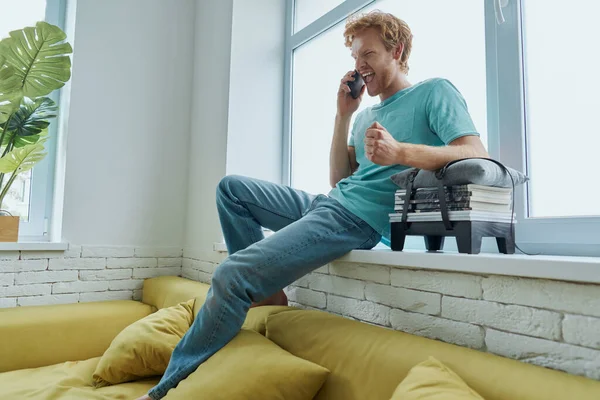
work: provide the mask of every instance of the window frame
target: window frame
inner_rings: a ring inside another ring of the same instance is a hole
[[[526,88],[524,44],[526,29],[523,24],[523,0],[510,0],[502,10],[506,21],[502,24],[492,24],[494,28],[495,58],[493,62],[496,75],[491,77],[495,83],[495,104],[488,102],[488,113],[494,109],[497,114],[496,129],[493,135],[496,146],[491,156],[516,169],[529,173],[531,166],[528,157]],[[524,185],[515,192],[516,232],[517,243],[525,252],[538,254],[577,256],[600,256],[600,217],[530,217],[529,183]],[[490,17],[495,18],[493,11],[493,1],[489,1],[486,7],[490,6]],[[558,186],[558,193],[562,188]],[[504,62],[498,63],[501,58]]]
[[[485,0],[486,65],[488,149],[490,156],[517,170],[525,172],[530,170],[527,157],[526,124],[526,101],[524,70],[522,0],[510,0],[502,9],[505,20],[503,24],[498,24],[495,7],[497,2],[504,3],[499,0]],[[550,255],[585,256],[600,256],[600,217],[529,218],[528,183],[515,190],[515,215],[518,222],[515,226],[517,243],[521,249],[529,253]],[[295,0],[286,0],[284,79],[282,171],[282,184],[291,185],[292,165],[293,56],[296,49],[347,18],[351,14],[372,4],[377,0],[347,0],[299,31],[294,32]],[[495,248],[484,243],[483,251],[497,252]],[[407,247],[416,241],[407,240]],[[423,248],[421,239],[419,247]],[[454,246],[446,246],[449,250]]]
[[[20,221],[19,232],[19,241],[49,241],[49,217],[52,212],[52,204],[55,176],[55,164],[56,160],[58,127],[63,116],[60,108],[56,119],[52,120],[48,128],[49,139],[46,143],[47,156],[32,169],[31,176],[29,213],[29,221]],[[64,30],[67,4],[67,0],[46,0],[46,6],[45,21],[59,27]],[[61,90],[56,90],[49,96],[56,104],[60,106]]]

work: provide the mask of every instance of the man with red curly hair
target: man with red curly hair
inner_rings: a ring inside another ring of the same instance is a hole
[[[366,83],[357,99],[352,98],[348,85],[354,71],[350,71],[342,78],[337,95],[337,112],[330,156],[330,182],[333,189],[327,194],[313,195],[285,186],[241,176],[227,176],[221,181],[217,190],[217,206],[229,256],[215,271],[207,298],[189,330],[174,350],[168,367],[160,382],[143,399],[160,399],[206,360],[229,342],[239,331],[250,307],[265,304],[288,304],[282,289],[313,270],[334,260],[354,249],[371,249],[384,237],[389,238],[388,214],[393,211],[395,186],[389,177],[409,167],[435,170],[455,159],[487,156],[461,94],[448,80],[432,79],[412,85],[407,78],[412,35],[406,23],[392,15],[377,11],[348,20],[344,36],[355,62],[355,67]],[[365,90],[371,96],[378,96],[382,102],[359,113],[350,133],[350,120],[358,108]],[[268,228],[276,232],[265,239],[261,227]]]

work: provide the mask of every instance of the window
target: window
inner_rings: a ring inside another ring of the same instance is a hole
[[[491,156],[528,174],[530,182],[515,192],[516,238],[521,249],[533,253],[600,256],[600,203],[595,195],[600,191],[592,177],[594,154],[600,146],[600,129],[594,120],[594,112],[600,105],[595,95],[600,89],[600,79],[595,72],[594,36],[588,33],[600,5],[584,0],[576,0],[563,7],[556,2],[529,0],[499,0],[464,2],[451,2],[443,0],[355,0],[318,2],[321,6],[310,8],[311,0],[288,0],[284,121],[284,183],[312,193],[327,193],[330,189],[328,180],[329,154],[336,108],[336,93],[340,78],[355,66],[349,50],[345,48],[342,34],[346,18],[354,13],[378,9],[397,15],[408,23],[414,35],[408,79],[414,83],[433,77],[446,77],[454,83],[466,99],[471,115]],[[379,101],[366,95],[359,110]]]
[[[528,170],[531,181],[529,189],[529,216],[536,217],[600,216],[600,204],[597,186],[589,182],[589,175],[581,173],[594,167],[589,162],[595,158],[600,147],[600,127],[597,122],[596,114],[600,103],[596,95],[600,90],[600,80],[597,76],[598,56],[592,49],[597,45],[597,38],[590,34],[590,28],[596,24],[595,14],[600,11],[600,3],[583,0],[571,0],[568,7],[555,7],[542,1],[523,1],[523,51],[524,69],[527,152]],[[559,182],[570,182],[571,187],[577,188],[577,206],[555,194]],[[565,69],[575,72],[563,81]],[[556,49],[564,49],[558,55]]]
[[[396,15],[401,15],[410,26],[414,36],[412,53],[409,62],[410,70],[409,79],[414,83],[433,77],[447,77],[461,90],[467,101],[474,120],[482,136],[482,140],[486,142],[486,93],[484,19],[483,3],[474,2],[464,10],[459,10],[444,0],[379,0],[358,12],[366,12],[377,8]],[[291,153],[291,186],[313,193],[326,193],[330,190],[329,181],[329,153],[336,111],[336,95],[340,80],[345,73],[354,68],[354,62],[349,49],[344,46],[343,34],[345,19],[293,50],[293,63]],[[457,44],[450,46],[439,37],[440,33],[452,31]],[[359,111],[380,102],[378,98],[372,98],[365,94]],[[440,10],[433,16],[429,11],[434,7]]]
[[[47,157],[28,172],[20,174],[10,190],[5,200],[4,208],[13,214],[21,216],[20,237],[30,240],[47,240],[46,232],[47,218],[50,212],[54,174],[54,158],[56,150],[56,138],[58,121],[54,119],[49,127],[50,140],[46,144]],[[5,38],[10,31],[16,30],[28,26],[34,26],[36,22],[45,20],[64,29],[65,0],[11,0],[5,2],[2,13],[0,13],[0,35]],[[59,92],[57,91],[52,94],[51,98],[58,104],[59,100]]]
[[[294,27],[294,31],[299,31],[343,2],[345,0],[295,0]]]

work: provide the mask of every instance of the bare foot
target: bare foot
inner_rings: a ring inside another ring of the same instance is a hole
[[[135,400],[153,400],[147,395],[145,395],[141,397]]]
[[[283,291],[283,289],[275,294],[268,298],[258,303],[252,303],[251,308],[260,306],[269,305],[273,305],[286,306],[288,305],[288,301],[287,297]]]

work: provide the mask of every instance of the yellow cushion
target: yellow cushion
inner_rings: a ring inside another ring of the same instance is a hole
[[[118,400],[135,399],[145,394],[158,383],[158,378],[147,379],[134,382],[100,388],[93,388],[92,373],[101,358],[97,357],[84,361],[68,362],[50,366],[0,373],[0,399],[15,400],[19,399],[38,400]]]
[[[159,309],[170,307],[195,298],[201,298],[201,303],[204,303],[207,294],[210,287],[210,285],[184,278],[173,276],[165,276],[146,279],[143,285],[143,296],[142,301]]]
[[[199,366],[197,370],[180,383],[176,388],[169,391],[164,400],[186,400],[191,399],[230,400],[236,399],[253,400],[312,400],[329,373],[325,368],[294,356],[286,352],[260,334],[250,330],[242,330],[233,340],[205,362]]]
[[[164,374],[172,353],[175,347],[189,328],[193,320],[194,299],[174,306],[162,309],[132,324],[123,330],[113,341],[102,357],[93,375],[94,383],[98,387],[132,381],[140,378]]]
[[[589,400],[600,400],[600,382],[449,344],[354,321],[323,312],[302,310],[283,312],[267,317],[267,337],[292,354],[327,368],[331,373],[315,400],[389,400],[396,388],[412,367],[432,356],[439,360],[453,370],[472,388],[487,400],[562,400],[566,399]]]
[[[438,360],[433,357],[429,357],[429,359],[417,365],[410,370],[408,375],[399,385],[392,396],[391,400],[484,400],[474,391],[455,373]]]
[[[0,372],[51,365],[67,361],[84,360],[102,355],[119,332],[132,323],[152,313],[154,309],[149,305],[130,301],[112,301],[59,305],[11,308],[4,310],[0,315]]]
[[[268,316],[282,312],[293,310],[297,309],[295,308],[284,306],[262,306],[256,307],[250,309],[247,315],[244,323],[241,329],[246,329],[253,330],[263,335],[267,334],[266,333],[266,324]]]

